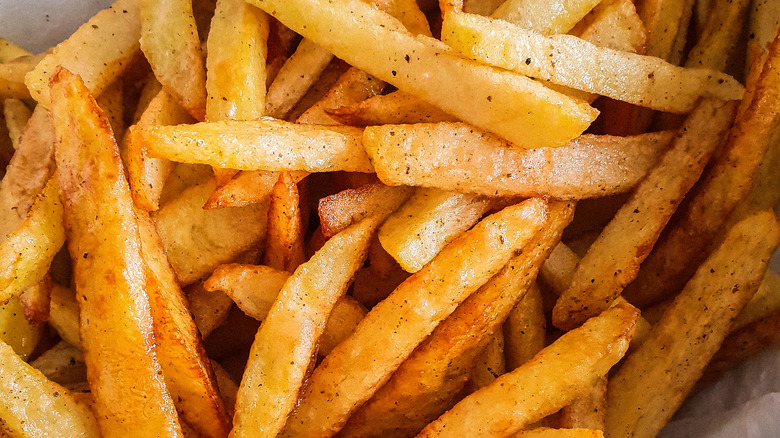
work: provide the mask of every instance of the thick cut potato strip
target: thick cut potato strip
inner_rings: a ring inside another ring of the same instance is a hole
[[[304,243],[304,222],[300,195],[294,178],[287,172],[282,172],[270,195],[265,243],[264,264],[283,271],[294,271],[306,258]]]
[[[206,437],[223,437],[230,431],[230,419],[220,396],[213,370],[203,347],[200,337],[174,273],[167,259],[164,248],[153,223],[147,213],[138,211],[137,215],[142,249],[147,266],[147,288],[154,325],[155,341],[166,384],[170,391],[176,407],[183,421]]]
[[[776,311],[780,310],[780,276],[773,271],[768,269],[758,290],[751,300],[739,314],[730,327],[730,332],[734,332]]]
[[[205,119],[206,96],[206,79],[200,41],[190,0],[137,0],[139,4],[141,29],[140,40],[140,47],[150,64],[158,80],[171,95],[175,96],[193,117],[201,121]]]
[[[543,0],[507,0],[492,13],[492,17],[510,22],[524,28],[533,30],[542,34],[549,35],[566,33],[570,30],[596,6],[600,3],[601,0],[555,0],[551,2]]]
[[[434,106],[411,95],[397,91],[386,95],[378,95],[357,103],[348,106],[344,106],[326,111],[330,116],[344,124],[352,126],[365,126],[389,124],[456,122],[457,118],[446,113]]]
[[[202,284],[196,283],[187,288],[187,296],[189,308],[199,332],[204,339],[208,337],[213,331],[224,324],[233,305],[231,298],[222,293],[209,292],[204,289]]]
[[[383,217],[390,215],[406,201],[414,190],[407,187],[396,187],[386,186],[380,183],[373,183],[353,189],[348,189],[320,199],[318,205],[318,213],[323,235],[328,238],[336,234],[342,230],[366,217],[373,215],[379,215]]]
[[[259,437],[276,436],[283,428],[289,414],[293,411],[320,336],[324,331],[328,316],[339,298],[343,296],[356,271],[364,262],[371,236],[377,224],[376,219],[366,219],[332,238],[307,262],[299,267],[286,282],[257,333],[238,393],[232,437],[254,436]]]
[[[771,140],[771,131],[777,127],[780,110],[780,37],[772,43],[769,57],[757,82],[751,103],[744,111],[740,110],[727,142],[715,163],[710,167],[690,200],[678,214],[672,226],[668,228],[642,266],[636,279],[626,287],[625,297],[632,303],[643,306],[657,302],[680,289],[691,276],[700,262],[706,257],[709,246],[732,212],[751,189],[755,172]]]
[[[31,209],[28,217],[20,224],[19,228],[8,236],[0,245],[0,303],[5,302],[13,296],[17,296],[29,288],[42,281],[48,272],[52,260],[65,242],[65,232],[62,221],[62,208],[57,191],[57,183],[52,179],[46,186],[43,192]]]
[[[457,305],[488,280],[542,227],[548,216],[548,204],[538,199],[532,199],[510,207],[485,219],[454,241],[423,269],[402,283],[393,293],[371,310],[352,335],[336,347],[314,371],[302,395],[298,408],[288,421],[283,436],[331,436],[341,428],[353,410],[372,395],[439,323],[454,311]]]
[[[524,365],[502,376],[491,385],[465,398],[419,433],[418,437],[449,437],[476,436],[493,437],[506,436],[519,431],[522,427],[557,411],[577,396],[585,392],[623,357],[628,347],[639,311],[628,304],[620,304],[591,319],[579,328],[566,333]]]
[[[361,131],[357,128],[295,124],[274,120],[266,119],[255,121],[229,121],[188,125],[151,127],[137,126],[131,130],[133,141],[138,141],[145,145],[152,155],[180,162],[206,164],[216,167],[243,170],[303,170],[311,172],[335,171],[340,170],[371,173],[373,170],[361,143]]]
[[[42,373],[26,363],[14,353],[13,349],[5,343],[0,341],[0,380],[0,419],[5,429],[15,437],[24,438],[28,437],[57,436],[96,438],[101,436],[98,425],[91,411],[78,403],[67,389],[47,379]]]
[[[403,26],[391,17],[357,0],[341,0],[337,2],[327,2],[320,0],[253,0],[252,2],[268,12],[286,25],[352,65],[365,71],[472,124],[505,137],[515,144],[527,147],[560,146],[580,134],[595,118],[597,112],[586,104],[548,89],[541,84],[525,77],[467,61],[457,56],[438,41],[424,36],[415,37],[403,30]]]
[[[744,220],[731,229],[717,250],[700,266],[695,275],[654,326],[645,342],[628,357],[614,377],[609,380],[605,434],[610,437],[655,437],[684,400],[727,334],[730,324],[756,291],[767,267],[768,260],[780,241],[780,227],[773,213],[764,210]]]
[[[148,211],[154,211],[159,208],[160,200],[167,178],[173,170],[175,163],[162,159],[149,157],[147,149],[142,143],[133,141],[132,137],[128,135],[127,148],[125,160],[130,185],[135,203],[142,209]],[[160,90],[150,102],[138,121],[138,125],[145,126],[187,124],[193,120],[183,107],[166,91]]]
[[[635,278],[642,262],[646,258],[666,224],[685,195],[699,178],[712,153],[722,142],[732,123],[737,105],[711,100],[702,100],[695,110],[690,114],[670,148],[657,165],[637,187],[631,197],[618,211],[579,263],[568,288],[557,301],[553,313],[552,323],[558,328],[570,330],[609,307],[620,294],[625,286]]]
[[[442,26],[442,41],[470,58],[560,85],[667,112],[682,113],[690,111],[700,97],[714,97],[726,100],[741,99],[743,89],[739,82],[725,74],[706,69],[687,69],[675,66],[657,58],[629,53],[600,47],[574,36],[562,35],[547,37],[500,20],[496,20],[472,14],[451,13],[446,15]]]
[[[467,299],[445,320],[432,333],[395,372],[389,381],[349,419],[339,437],[392,436],[412,436],[451,407],[456,401],[474,366],[475,359],[490,340],[492,333],[499,331],[503,321],[515,305],[524,295],[535,277],[539,267],[561,235],[564,228],[571,220],[573,213],[573,205],[553,204],[550,211],[550,218],[544,229],[537,234],[523,249],[522,253],[513,257],[501,271]]]
[[[535,282],[529,287],[527,292],[509,313],[503,327],[505,343],[505,353],[508,371],[513,370],[530,360],[547,345],[546,334],[547,323],[544,311],[541,291]]]
[[[36,65],[35,69],[26,75],[25,80],[31,95],[37,102],[45,107],[49,107],[49,78],[56,67],[60,65],[80,76],[90,91],[96,95],[109,86],[130,63],[131,59],[138,54],[140,49],[139,42],[141,27],[139,9],[139,0],[117,0],[111,8],[99,12],[83,25],[66,40],[59,44]]]
[[[441,123],[433,125],[390,125],[369,127],[364,130],[363,142],[378,176],[384,183],[392,185],[413,185],[492,196],[530,196],[545,195],[561,199],[578,199],[604,196],[630,190],[656,162],[674,134],[670,131],[625,137],[583,135],[563,147],[526,150],[512,148],[506,141],[462,123]]]
[[[264,115],[266,88],[266,44],[269,32],[268,18],[266,14],[240,0],[219,0],[211,24],[207,42],[206,111],[206,120],[211,121],[230,119],[241,120],[256,119]]]
[[[221,291],[230,297],[245,314],[259,321],[264,320],[271,308],[284,284],[290,276],[290,272],[281,271],[265,266],[260,266],[233,264],[219,266],[204,284],[207,291]],[[367,312],[364,307],[349,296],[344,296],[336,302],[321,338],[318,350],[323,355],[327,355],[333,348],[350,334]]]
[[[95,408],[101,431],[105,437],[125,435],[130,426],[136,436],[182,436],[172,400],[165,386],[154,346],[152,320],[145,288],[146,273],[130,191],[124,177],[117,147],[107,122],[81,80],[63,69],[58,69],[52,76],[51,104],[57,142],[55,153],[57,176],[62,201],[69,248],[74,265],[75,283],[81,310],[81,339],[87,365],[89,382],[97,403]]]
[[[433,189],[419,189],[395,212],[389,216],[379,231],[379,239],[386,251],[408,272],[416,272],[436,256],[440,251],[460,234],[474,225],[491,206],[490,199],[479,196]]]

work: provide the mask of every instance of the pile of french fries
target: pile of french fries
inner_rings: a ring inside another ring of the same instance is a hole
[[[117,0],[57,46],[39,55],[0,40],[0,165],[0,433],[14,437],[638,437],[655,437],[688,397],[735,365],[780,340],[780,278],[767,266],[780,241],[780,177],[780,2],[767,0],[566,0]]]

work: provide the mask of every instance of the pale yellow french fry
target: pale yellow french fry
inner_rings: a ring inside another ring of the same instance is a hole
[[[303,392],[298,408],[288,421],[282,436],[332,435],[342,426],[352,412],[390,378],[392,373],[420,342],[470,294],[496,273],[511,256],[541,228],[548,215],[548,205],[539,199],[531,199],[490,216],[454,241],[423,269],[404,282],[387,298],[371,310],[352,335],[336,347],[315,370]],[[428,302],[422,312],[416,307],[416,302]],[[447,282],[444,278],[457,278],[459,281]],[[375,342],[386,338],[389,342]]]
[[[557,35],[549,38],[503,21],[475,15],[455,12],[446,15],[442,27],[442,41],[466,56],[476,60],[578,90],[602,95],[618,100],[666,112],[683,113],[690,111],[700,97],[713,97],[725,100],[734,100],[742,98],[743,88],[733,77],[708,69],[688,69],[675,66],[657,58],[629,53],[601,47],[571,35]]]
[[[172,399],[167,391],[154,347],[152,321],[145,286],[145,270],[129,187],[125,181],[117,146],[107,122],[81,80],[64,69],[57,69],[51,80],[51,105],[57,141],[56,151],[57,179],[62,200],[70,253],[74,264],[76,289],[80,305],[81,339],[91,388],[96,399],[96,414],[103,436],[124,436],[130,423],[136,436],[182,436]],[[84,184],[85,179],[91,180],[89,185]]]
[[[492,13],[492,17],[510,22],[527,29],[533,30],[545,35],[549,35],[566,33],[570,30],[590,11],[599,4],[601,0],[556,0],[552,2],[540,0],[507,0]]]
[[[22,134],[28,121],[32,115],[32,111],[19,99],[5,99],[3,102],[3,109],[5,121],[14,149],[18,148]]]
[[[4,376],[0,381],[0,418],[5,429],[14,437],[62,436],[79,437],[92,437],[96,438],[101,436],[95,417],[89,409],[82,406],[76,401],[68,390],[57,384],[48,380],[44,375],[18,357],[10,346],[0,340],[0,373]]]
[[[14,43],[5,39],[0,38],[0,62],[5,62],[17,58],[24,56],[28,56],[32,54],[25,49]]]
[[[0,63],[0,97],[4,98],[23,99],[31,99],[30,92],[26,84],[26,76],[35,68],[37,63],[43,59],[43,55],[25,56]]]
[[[52,288],[50,297],[51,301],[50,306],[49,324],[53,327],[63,340],[74,346],[80,346],[81,344],[79,329],[79,305],[76,299],[75,291],[55,283]]]
[[[41,339],[43,324],[33,324],[26,320],[24,309],[20,303],[18,298],[13,298],[6,303],[0,306],[0,340],[10,345],[13,349],[23,360],[27,360]]]
[[[204,339],[208,337],[215,329],[223,325],[226,321],[230,310],[233,305],[232,299],[223,293],[206,291],[201,283],[197,283],[187,287],[187,296],[189,308],[199,332]]]
[[[205,68],[191,2],[184,0],[138,0],[140,15],[140,47],[150,64],[158,80],[166,91],[177,98],[185,109],[197,120],[204,120],[206,103]]]
[[[552,91],[528,78],[463,60],[436,40],[427,37],[410,35],[397,20],[357,0],[341,0],[337,2],[326,2],[319,0],[298,0],[293,2],[277,0],[253,0],[252,3],[269,12],[284,24],[320,45],[341,59],[393,85],[477,126],[505,137],[517,145],[528,147],[558,146],[580,134],[595,118],[597,112],[586,104]],[[534,107],[536,111],[528,112],[527,107]],[[377,46],[376,41],[384,42]]]
[[[621,304],[592,319],[579,328],[566,333],[524,365],[504,375],[491,385],[465,398],[423,430],[418,437],[505,436],[518,431],[524,426],[555,412],[574,398],[588,389],[622,358],[627,349],[639,311],[628,304]]]
[[[83,25],[67,39],[59,44],[36,65],[34,70],[27,74],[25,81],[33,98],[44,107],[49,107],[49,78],[58,64],[80,76],[90,91],[97,95],[103,90],[131,64],[131,59],[137,55],[140,49],[139,42],[141,27],[139,12],[139,0],[118,0],[110,8],[99,12]]]
[[[277,435],[285,425],[287,418],[294,409],[312,357],[316,350],[319,337],[323,333],[328,316],[339,298],[345,293],[349,283],[357,270],[364,262],[371,236],[377,224],[375,219],[369,218],[340,233],[329,240],[322,249],[296,271],[286,282],[257,333],[238,394],[234,424],[231,436],[238,437],[252,436],[263,437]],[[334,269],[333,262],[343,264],[338,269]]]
[[[576,428],[588,429],[601,431],[604,430],[606,406],[607,377],[602,375],[602,378],[597,380],[592,387],[588,389],[586,393],[576,398],[567,406],[561,410],[559,422],[559,427],[567,429]]]
[[[643,53],[646,39],[646,30],[636,10],[634,3],[630,0],[617,0],[606,4],[602,2],[593,12],[595,16],[591,22],[585,26],[576,34],[581,38],[598,46],[612,49],[641,54]]]
[[[767,267],[768,261],[780,241],[780,226],[772,212],[763,211],[749,217],[731,228],[720,245],[698,269],[696,273],[654,326],[644,343],[628,357],[616,374],[608,382],[605,436],[612,437],[655,437],[682,403],[727,334],[731,322],[754,294]]]
[[[264,114],[272,117],[283,119],[286,115],[303,96],[318,78],[332,60],[334,56],[310,40],[304,38],[299,45],[295,52],[284,64],[269,87]]]

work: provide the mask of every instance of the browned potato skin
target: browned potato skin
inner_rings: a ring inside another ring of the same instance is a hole
[[[440,123],[433,124],[372,126],[364,129],[363,142],[378,176],[385,184],[422,186],[492,196],[548,196],[558,199],[579,199],[605,196],[630,190],[652,167],[673,136],[673,132],[662,132],[626,137],[583,135],[560,147],[523,150],[511,147],[507,141],[476,129],[464,123]]]
[[[589,388],[623,357],[628,347],[639,311],[628,304],[619,304],[596,317],[591,319],[579,328],[566,333],[524,365],[500,377],[492,384],[468,396],[424,429],[417,437],[501,437],[517,432],[524,426],[555,412]]]
[[[334,235],[351,225],[370,215],[377,214],[385,216],[396,210],[411,194],[413,189],[406,187],[394,187],[386,186],[380,183],[372,183],[353,189],[348,189],[320,199],[318,205],[318,213],[323,234],[326,238]]]
[[[81,310],[81,338],[90,385],[97,402],[95,408],[101,431],[105,437],[126,436],[127,430],[133,430],[136,436],[182,436],[173,402],[162,379],[162,371],[155,352],[152,320],[146,290],[146,266],[142,257],[137,224],[135,220],[129,187],[124,177],[117,146],[107,122],[79,78],[62,69],[57,69],[51,80],[52,111],[57,141],[55,156],[59,186],[71,256],[74,262],[74,278]]]
[[[342,427],[350,413],[366,400],[390,378],[392,373],[433,330],[445,318],[470,294],[492,277],[511,257],[514,252],[534,236],[548,218],[549,208],[546,202],[534,197],[488,217],[454,241],[423,269],[405,281],[388,297],[371,310],[352,335],[334,349],[313,373],[302,395],[298,409],[288,421],[282,436],[331,436]]]

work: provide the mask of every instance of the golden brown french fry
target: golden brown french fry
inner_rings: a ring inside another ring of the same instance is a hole
[[[172,400],[165,387],[153,342],[153,331],[148,298],[145,292],[145,271],[129,187],[125,181],[116,143],[107,122],[80,78],[58,67],[51,80],[51,105],[57,143],[55,154],[57,165],[57,179],[62,200],[70,253],[75,266],[75,284],[81,308],[81,339],[91,387],[96,399],[96,414],[103,436],[124,436],[130,423],[137,436],[180,436],[181,432]]]
[[[211,365],[214,372],[223,401],[230,417],[232,418],[233,414],[238,390],[238,386],[228,372],[217,362],[212,360]]]
[[[222,293],[206,291],[201,283],[195,283],[187,288],[187,297],[191,314],[198,329],[204,339],[208,337],[215,329],[223,325],[226,321],[233,302],[230,297]]]
[[[696,108],[688,117],[671,147],[661,159],[657,165],[637,187],[633,194],[604,229],[577,266],[569,286],[556,303],[553,313],[552,323],[560,329],[570,330],[609,307],[620,294],[625,286],[635,278],[642,262],[646,258],[661,232],[687,192],[699,178],[712,153],[722,142],[732,123],[737,106],[713,100],[702,100]]]
[[[474,367],[471,371],[469,379],[465,387],[467,392],[471,393],[492,383],[501,375],[507,372],[504,350],[505,343],[502,331],[496,330],[492,335],[490,340],[479,355],[475,359]]]
[[[571,88],[666,112],[683,113],[690,111],[700,97],[712,97],[724,100],[736,100],[742,97],[743,87],[733,78],[725,74],[706,69],[685,69],[655,58],[604,48],[570,35],[560,35],[545,37],[540,34],[503,21],[472,14],[454,12],[446,15],[442,26],[442,40],[465,56],[475,60]]]
[[[179,281],[183,284],[189,284],[209,274],[217,265],[229,262],[242,253],[258,245],[264,239],[267,216],[267,205],[261,204],[231,208],[208,210],[202,208],[209,195],[213,192],[215,185],[213,178],[206,183],[189,188],[157,211],[153,215],[157,230],[165,246],[167,255]]]
[[[338,234],[326,242],[325,246],[295,272],[285,284],[257,333],[238,394],[232,436],[275,436],[281,431],[296,403],[319,338],[324,331],[328,316],[339,298],[345,293],[349,283],[357,270],[364,262],[371,236],[377,225],[376,219],[369,218]],[[339,267],[334,267],[333,263],[340,263]]]
[[[267,228],[265,241],[264,264],[279,270],[293,272],[306,258],[304,244],[304,227],[301,202],[298,189],[293,177],[287,172],[282,172],[272,190],[268,210]]]
[[[74,346],[66,341],[61,341],[44,352],[29,364],[34,368],[41,372],[45,377],[53,382],[66,386],[70,384],[82,384],[87,381],[85,364],[83,354],[78,346]]]
[[[607,377],[603,376],[588,389],[586,393],[576,398],[567,406],[561,410],[559,421],[559,427],[566,429],[578,428],[604,431],[606,404]]]
[[[49,77],[57,66],[62,66],[80,76],[91,92],[97,95],[108,86],[131,64],[131,60],[139,53],[139,42],[141,25],[139,15],[139,0],[118,0],[110,8],[99,12],[84,24],[66,40],[56,46],[53,51],[45,56],[25,78],[30,94],[37,102],[45,107],[49,108]]]
[[[0,417],[6,430],[15,437],[60,436],[83,437],[100,437],[101,434],[94,416],[90,410],[78,404],[69,391],[56,383],[50,381],[41,373],[18,357],[10,346],[0,340],[0,373],[4,376],[0,381]]]
[[[387,124],[454,122],[458,119],[446,113],[434,106],[405,93],[397,91],[386,95],[378,95],[353,104],[328,110],[328,115],[346,125],[355,126],[366,126]]]
[[[639,311],[628,304],[620,304],[591,319],[579,328],[568,332],[542,351],[531,361],[509,373],[504,375],[491,385],[465,398],[419,433],[418,437],[475,436],[505,436],[518,431],[524,426],[555,412],[578,395],[583,393],[607,372],[626,352]]]
[[[631,302],[643,307],[658,302],[679,290],[692,275],[699,263],[707,256],[708,248],[742,198],[751,190],[754,174],[771,140],[771,133],[778,123],[777,115],[780,110],[780,37],[772,43],[769,57],[755,86],[752,100],[745,110],[741,109],[729,134],[728,140],[717,160],[708,170],[695,192],[679,212],[673,224],[664,234],[643,264],[636,279],[626,287],[624,296]]]
[[[527,196],[546,195],[561,199],[577,199],[602,196],[627,191],[640,180],[655,163],[674,135],[669,131],[625,137],[583,135],[562,147],[524,150],[510,147],[506,141],[462,123],[442,123],[438,124],[368,126],[364,131],[363,142],[378,176],[387,185],[412,185],[492,196]]]
[[[560,203],[551,206],[548,224],[523,249],[522,253],[512,258],[504,268],[476,292],[471,295],[445,320],[432,333],[399,367],[388,382],[378,390],[374,396],[361,406],[348,421],[338,436],[345,437],[382,436],[413,436],[454,404],[468,378],[476,357],[489,341],[491,333],[500,330],[500,325],[534,279],[540,265],[553,246],[560,238],[562,231],[572,218],[573,206]]]
[[[203,347],[201,339],[175,275],[167,259],[163,245],[148,214],[137,210],[136,214],[138,225],[142,252],[147,266],[147,281],[146,286],[154,328],[154,337],[158,355],[167,386],[182,420],[201,434],[208,437],[223,437],[230,432],[230,419],[222,402],[211,365]]]
[[[125,161],[130,185],[135,203],[142,209],[148,211],[154,211],[159,208],[160,198],[167,179],[176,164],[167,160],[149,157],[145,145],[133,140],[132,136],[127,136],[127,149]],[[163,125],[173,125],[192,122],[192,118],[180,104],[166,91],[160,90],[156,96],[150,101],[138,120],[138,125],[144,126]]]
[[[371,215],[380,215],[385,218],[400,207],[412,193],[413,189],[406,187],[396,187],[386,186],[380,183],[372,183],[353,189],[348,189],[320,199],[318,205],[318,213],[323,235],[327,238],[332,236],[351,225]]]
[[[503,327],[505,342],[504,348],[508,372],[514,370],[530,360],[547,345],[546,328],[547,324],[543,306],[541,291],[536,283],[530,286],[525,294],[509,313]],[[541,269],[545,268],[546,262]]]
[[[315,370],[303,392],[298,408],[288,421],[283,436],[300,436],[314,433],[329,437],[342,426],[351,412],[389,379],[392,373],[420,342],[470,294],[485,282],[507,262],[515,251],[530,239],[542,226],[548,215],[548,205],[544,202],[535,198],[507,208],[485,219],[454,241],[423,269],[404,282],[388,297],[371,310],[352,335],[336,347]],[[428,302],[424,308],[419,308],[413,303]],[[446,282],[448,277],[459,281]],[[386,338],[389,342],[375,342]]]
[[[55,179],[51,179],[44,189],[42,194],[31,208],[29,216],[0,245],[0,302],[5,302],[12,297],[17,296],[29,288],[41,282],[49,271],[49,267],[54,257],[65,242],[65,232],[62,221],[62,208],[57,191],[57,184]]]
[[[201,49],[201,45],[192,9],[192,3],[185,0],[138,0],[140,20],[140,47],[150,64],[158,80],[166,91],[177,98],[184,108],[196,119],[201,121],[205,119],[206,99],[205,71]]]
[[[3,99],[3,112],[9,135],[12,141],[14,150],[18,148],[20,140],[26,125],[32,114],[32,110],[29,109],[25,103],[18,99]]]
[[[180,162],[206,164],[216,167],[244,170],[304,170],[310,172],[336,171],[340,170],[371,173],[373,169],[360,142],[361,130],[348,127],[301,125],[275,120],[266,119],[255,121],[228,121],[188,125],[147,127],[138,125],[131,129],[133,140],[145,144],[152,155]]]
[[[742,310],[732,324],[730,328],[730,334],[772,313],[780,309],[780,276],[770,269],[766,273],[759,288],[751,299]]]
[[[524,28],[533,30],[547,35],[567,33],[601,1],[599,0],[556,0],[552,2],[537,0],[507,0],[492,13],[492,17],[513,23]]]
[[[397,20],[357,0],[343,0],[336,2],[325,2],[317,0],[298,0],[294,2],[273,0],[253,0],[252,2],[292,29],[315,42],[341,59],[389,83],[479,127],[506,137],[514,143],[527,147],[558,146],[579,135],[596,116],[596,112],[586,104],[547,89],[542,85],[527,78],[465,61],[433,39],[409,34]],[[526,110],[530,105],[536,109],[530,113]],[[384,41],[378,47],[373,41]],[[328,29],[341,29],[335,33]]]
[[[733,227],[720,245],[698,269],[696,273],[654,326],[645,342],[627,358],[615,376],[610,379],[607,392],[606,435],[614,437],[621,436],[654,437],[658,433],[683,401],[724,339],[733,320],[757,290],[771,255],[780,241],[780,226],[772,212],[764,211],[751,216]]]
[[[76,299],[75,291],[55,283],[52,287],[52,291],[50,297],[50,307],[49,324],[53,327],[63,340],[74,346],[81,346],[79,330],[79,305]]]
[[[389,216],[379,230],[379,239],[386,251],[408,272],[415,273],[436,256],[440,251],[460,234],[475,224],[491,206],[490,200],[481,196],[431,189],[418,189],[412,195],[400,208]]]
[[[23,360],[27,360],[38,344],[42,334],[43,324],[34,324],[28,321],[23,308],[18,298],[13,298],[6,303],[0,306],[0,340],[10,345],[13,349]]]
[[[284,284],[289,278],[291,273],[274,269],[267,266],[244,265],[238,264],[228,264],[219,266],[204,284],[205,289],[209,291],[221,291],[231,298],[244,313],[260,322],[265,319]],[[336,303],[320,340],[319,351],[322,355],[327,355],[333,348],[350,334],[367,312],[360,304],[348,296],[344,296]]]
[[[586,429],[580,428],[571,429],[565,428],[558,429],[548,428],[538,428],[530,430],[522,430],[511,436],[514,438],[603,438],[604,434],[601,430]]]

